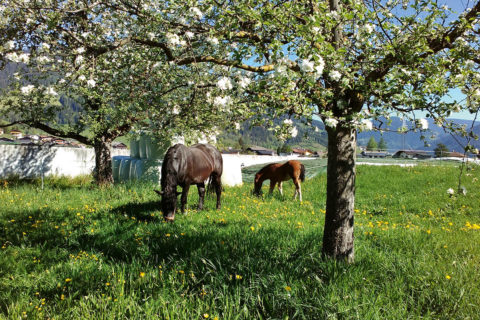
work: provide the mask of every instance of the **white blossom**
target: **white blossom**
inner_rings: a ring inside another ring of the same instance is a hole
[[[148,34],[147,32],[147,36],[149,40],[153,41],[156,37],[155,33],[151,32],[149,32]]]
[[[50,48],[51,46],[47,43],[43,42],[45,43],[42,43],[40,48],[42,52],[47,52]]]
[[[373,125],[372,121],[371,121],[367,119],[364,119],[360,122],[362,123],[362,128],[363,126],[364,130],[371,130],[373,129]]]
[[[6,50],[11,50],[15,48],[15,42],[11,40],[9,41],[7,41],[4,46]]]
[[[304,59],[299,62],[299,66],[301,70],[301,71],[306,72],[313,72],[314,70],[314,62],[307,59]]]
[[[82,54],[86,51],[84,47],[80,47],[76,49],[75,52],[77,54]]]
[[[238,85],[243,89],[247,88],[250,84],[251,83],[251,79],[247,77],[241,77],[239,81],[238,80]]]
[[[91,88],[95,87],[96,83],[96,81],[92,79],[89,79],[87,82],[87,87]]]
[[[475,62],[469,59],[465,61],[465,66],[468,68],[473,68],[475,66]]]
[[[275,69],[275,72],[282,76],[286,74],[287,70],[287,67],[284,65],[277,65]]]
[[[193,32],[187,31],[186,33],[185,31],[185,36],[189,39],[193,39],[195,35]]]
[[[290,131],[290,135],[293,137],[296,137],[298,135],[298,131],[297,127],[293,127]]]
[[[418,127],[419,127],[423,130],[427,130],[429,126],[428,121],[427,119],[423,118],[422,118],[418,120]]]
[[[45,90],[45,94],[53,96],[58,96],[58,93],[53,89],[55,88],[49,87]]]
[[[83,82],[84,81],[86,80],[86,76],[84,75],[80,75],[78,78],[78,80]]]
[[[18,56],[16,52],[10,52],[5,55],[6,59],[11,60],[9,61],[18,62],[16,63],[20,62]]]
[[[282,122],[287,125],[292,125],[293,123],[294,122],[290,119],[286,119]]]
[[[35,86],[33,85],[26,85],[28,86],[24,86],[20,89],[22,93],[22,94],[27,95],[29,94],[34,90]]]
[[[323,58],[319,55],[316,56],[317,64],[315,67],[316,73],[320,75],[323,71],[325,64],[325,62]]]
[[[369,34],[373,32],[375,28],[375,26],[371,24],[366,24],[364,27],[365,31]]]
[[[37,62],[40,64],[44,64],[50,62],[50,58],[46,56],[40,56],[36,58]]]
[[[27,53],[23,53],[18,56],[18,62],[21,62],[26,64],[29,63],[30,59],[30,55]]]
[[[84,59],[85,58],[81,55],[78,55],[75,59],[75,64],[78,65],[83,63]]]
[[[455,193],[453,189],[451,188],[450,187],[447,191],[448,196],[449,195],[453,195]]]
[[[221,90],[228,90],[233,88],[232,82],[231,82],[230,78],[226,77],[222,77],[217,83],[217,87]]]
[[[213,102],[214,106],[219,107],[224,107],[231,103],[231,97],[229,96],[222,97],[220,96],[216,96]]]
[[[340,72],[336,70],[331,70],[329,74],[330,78],[331,78],[336,81],[339,81],[340,80],[342,76]]]
[[[168,44],[173,46],[180,45],[180,38],[177,34],[167,33],[166,34],[167,42]]]
[[[240,123],[236,122],[235,124],[235,128],[236,130],[240,130],[241,126],[240,127]]]
[[[217,38],[213,37],[208,37],[207,36],[206,41],[209,43],[213,45],[217,45],[219,44],[219,40]]]
[[[172,110],[172,114],[177,115],[181,112],[180,111],[178,107],[179,106],[174,106]]]
[[[338,122],[339,121],[333,118],[327,118],[325,121],[325,125],[329,127],[334,128],[337,126]]]
[[[203,18],[203,14],[201,10],[199,8],[195,7],[191,7],[189,10],[191,14],[193,14],[196,18],[200,20],[201,19]]]

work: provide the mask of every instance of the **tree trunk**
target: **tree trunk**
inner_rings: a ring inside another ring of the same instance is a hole
[[[323,255],[329,257],[339,260],[345,260],[352,263],[354,259],[354,211],[355,189],[355,177],[356,173],[355,168],[356,129],[344,127],[339,123],[336,128],[327,128],[328,134],[328,154],[326,216],[323,241]]]
[[[114,183],[113,178],[112,164],[111,153],[111,141],[109,141],[103,137],[102,137],[94,141],[95,161],[95,168],[94,177],[98,185],[106,185]]]

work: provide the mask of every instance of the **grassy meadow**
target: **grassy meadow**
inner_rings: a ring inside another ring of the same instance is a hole
[[[326,186],[325,171],[318,166],[319,174],[312,174],[315,165],[310,163],[306,173],[310,178],[302,186],[304,203],[292,201],[293,183],[284,183],[284,198],[276,190],[273,195],[257,198],[251,195],[252,183],[246,183],[243,187],[225,188],[222,211],[214,210],[214,196],[207,197],[205,212],[194,211],[198,198],[195,187],[191,188],[188,215],[178,215],[174,224],[164,223],[152,185],[148,183],[121,184],[102,189],[92,186],[89,178],[47,180],[42,191],[40,181],[0,180],[0,318],[23,319],[293,319],[480,319],[480,167],[470,168],[462,178],[468,194],[448,196],[447,189],[456,189],[459,170],[457,166],[418,166],[410,168],[358,166],[355,229],[356,239],[356,262],[350,265],[321,258]]]

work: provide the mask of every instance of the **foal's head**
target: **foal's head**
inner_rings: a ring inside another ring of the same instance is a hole
[[[262,192],[261,189],[263,182],[262,176],[262,172],[260,170],[255,176],[254,183],[254,187],[253,194],[257,196],[261,196]]]

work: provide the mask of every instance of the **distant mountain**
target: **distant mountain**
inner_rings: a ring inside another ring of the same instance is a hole
[[[387,120],[374,121],[374,124],[377,128],[382,123],[382,129],[386,129],[386,132],[372,131],[358,132],[358,146],[366,146],[370,137],[374,137],[377,142],[383,137],[387,145],[388,151],[392,153],[402,149],[422,150],[431,151],[440,143],[445,144],[450,151],[462,152],[463,148],[466,144],[466,139],[458,136],[453,136],[441,127],[436,125],[432,119],[427,119],[430,128],[424,132],[413,132],[399,133],[398,131],[403,125],[402,119],[398,117],[392,117],[390,125],[386,126]],[[231,146],[229,147],[240,148],[239,139],[244,145],[251,146],[261,146],[266,148],[275,149],[284,144],[276,138],[274,134],[265,127],[257,126],[251,127],[251,123],[248,121],[241,125],[241,130],[229,131],[223,133],[218,136],[218,140],[223,147]],[[313,121],[313,126],[318,128],[317,132],[297,120],[293,120],[295,125],[299,130],[297,137],[287,140],[286,144],[292,147],[309,148],[314,150],[325,149],[327,145],[327,135],[324,125],[321,121]],[[459,125],[465,125],[469,128],[473,122],[469,120],[453,119],[448,119],[453,121]],[[474,127],[474,133],[480,136],[480,124]],[[475,147],[480,149],[480,141],[471,141]],[[413,123],[406,121],[405,125],[410,128],[413,127]],[[277,120],[278,125],[282,120]]]
[[[386,120],[384,118],[382,128],[388,130],[387,132],[369,131],[358,133],[358,145],[365,146],[372,135],[377,141],[382,137],[387,142],[388,151],[393,152],[402,149],[425,150],[433,150],[440,143],[445,144],[449,150],[454,151],[462,152],[463,148],[466,144],[466,139],[455,135],[453,136],[441,127],[436,125],[432,119],[428,118],[429,128],[426,132],[415,132],[399,133],[398,131],[403,125],[402,119],[397,117],[392,117],[390,126],[385,127]],[[466,125],[468,129],[473,122],[469,120],[453,119],[448,119],[459,125]],[[480,125],[476,125],[473,131],[480,136]],[[480,141],[473,141],[471,142],[475,147],[480,148]],[[413,123],[406,121],[405,125],[410,128],[413,127]],[[376,127],[382,122],[376,121],[374,123]]]
[[[276,150],[279,147],[285,144],[293,148],[306,148],[315,151],[324,149],[327,144],[327,134],[321,121],[313,120],[312,126],[308,126],[302,123],[298,120],[292,119],[293,123],[297,128],[298,132],[297,136],[284,142],[280,141],[266,126],[253,126],[251,121],[247,121],[242,124],[240,130],[232,130],[223,132],[217,136],[217,140],[222,148],[230,147],[237,148],[242,148],[241,143],[245,146],[261,146],[267,148]],[[282,119],[275,120],[275,125],[280,123],[284,120]],[[319,129],[317,131],[313,130],[315,126]]]

